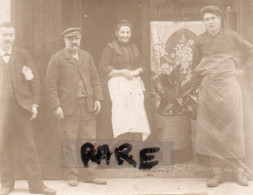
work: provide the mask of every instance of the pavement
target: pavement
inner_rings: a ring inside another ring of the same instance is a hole
[[[65,181],[61,180],[46,180],[45,183],[47,186],[53,188],[57,190],[57,195],[163,195],[228,195],[253,195],[253,181],[249,181],[249,186],[245,187],[240,186],[232,181],[227,182],[222,184],[215,188],[207,188],[206,185],[207,178],[155,178],[150,176],[143,178],[112,178],[106,179],[108,183],[107,185],[99,185],[83,183],[80,182],[77,187],[70,187]],[[29,194],[27,182],[23,180],[17,180],[15,187],[15,191],[11,192],[10,195],[25,195]]]
[[[113,161],[108,167],[103,160],[103,163],[98,166],[90,163],[90,168],[93,169],[95,175],[107,180],[107,185],[98,185],[79,182],[78,187],[70,187],[65,181],[61,179],[61,169],[53,170],[55,166],[48,170],[48,174],[44,173],[43,175],[46,176],[50,173],[58,173],[57,177],[45,178],[44,179],[46,185],[57,190],[57,195],[253,195],[253,182],[252,177],[248,187],[243,187],[234,182],[232,173],[230,169],[225,169],[226,182],[215,188],[207,188],[206,185],[207,180],[212,176],[211,169],[209,164],[192,162],[178,163],[166,165],[158,165],[150,170],[139,170],[138,167],[131,167],[127,163],[119,167]],[[14,191],[9,194],[12,195],[25,195],[29,194],[27,181],[23,180],[17,180]]]

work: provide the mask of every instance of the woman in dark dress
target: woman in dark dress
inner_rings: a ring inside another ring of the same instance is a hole
[[[144,71],[139,50],[134,44],[130,42],[133,27],[127,20],[123,20],[116,26],[115,33],[117,39],[107,44],[103,50],[99,66],[99,70],[103,86],[105,99],[102,104],[101,114],[98,117],[98,128],[97,137],[100,139],[111,139],[117,137],[117,139],[134,140],[140,140],[145,133],[147,137],[150,131],[144,107],[144,98],[143,94],[144,88],[142,81],[140,77]],[[135,105],[133,112],[128,114],[125,112],[129,112],[129,107],[133,106],[132,103],[123,105],[125,101],[129,102],[129,98],[133,100],[140,98],[141,96],[140,103]],[[137,124],[135,120],[133,116],[132,120],[128,118],[135,115],[140,116],[138,124]],[[114,102],[114,108],[113,106],[111,98],[117,99],[118,98],[122,98],[121,102]],[[109,91],[108,84],[108,80],[111,85],[111,91]],[[123,132],[115,132],[117,128],[122,131]],[[137,91],[130,91],[135,87]],[[119,110],[121,109],[118,107],[125,108],[124,110]],[[132,93],[136,93],[136,98]],[[141,128],[139,124],[144,124]],[[114,90],[118,90],[116,94]],[[134,110],[136,106],[138,110]],[[119,128],[123,126],[122,130]],[[124,127],[123,124],[127,124]],[[137,131],[137,125],[139,129]],[[116,106],[117,103],[118,109]],[[132,96],[128,95],[132,94]]]

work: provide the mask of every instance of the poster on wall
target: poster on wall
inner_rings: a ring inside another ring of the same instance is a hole
[[[150,42],[151,64],[151,71],[155,73],[159,72],[159,71],[164,73],[167,71],[168,74],[175,66],[180,65],[187,71],[188,68],[191,63],[192,58],[192,54],[194,43],[194,39],[199,35],[205,31],[205,28],[202,21],[183,21],[179,22],[165,21],[151,21],[150,26],[151,38]]]
[[[173,142],[176,149],[182,149],[179,144],[182,142],[187,143],[191,142],[192,146],[188,143],[187,148],[194,150],[195,137],[194,128],[194,122],[189,122],[196,120],[197,100],[197,95],[194,91],[194,87],[191,83],[192,70],[191,66],[192,62],[194,45],[194,41],[196,37],[205,31],[205,27],[201,21],[182,21],[178,22],[168,21],[151,21],[150,26],[150,58],[152,75],[151,82],[151,96],[153,108],[155,112],[153,121],[156,133],[156,135],[165,135],[166,138],[174,136]],[[172,126],[172,129],[169,133],[167,128],[165,128],[167,122],[167,126]],[[157,140],[162,141],[164,138],[157,136]],[[180,128],[177,125],[179,125],[185,124],[186,125]],[[174,130],[173,129],[182,129],[181,132]],[[163,126],[163,130],[158,130]]]

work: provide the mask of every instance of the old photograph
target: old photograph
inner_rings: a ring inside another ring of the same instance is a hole
[[[0,195],[22,195],[31,194],[62,195],[252,195],[253,191],[253,21],[253,0],[0,0],[0,191]]]

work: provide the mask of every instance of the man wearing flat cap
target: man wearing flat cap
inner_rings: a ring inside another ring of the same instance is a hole
[[[210,5],[202,8],[201,13],[203,21],[206,27],[207,31],[199,36],[195,41],[195,45],[193,55],[193,74],[201,79],[200,89],[198,95],[198,105],[196,129],[196,152],[209,156],[212,166],[214,177],[207,182],[207,187],[215,187],[224,181],[224,167],[230,166],[234,174],[236,182],[240,185],[245,186],[249,184],[243,168],[244,166],[243,159],[245,155],[244,128],[243,117],[243,110],[242,93],[237,78],[239,72],[236,68],[240,64],[247,73],[249,68],[253,66],[253,45],[247,41],[237,33],[229,30],[221,29],[221,11],[217,6]],[[239,60],[238,56],[238,52],[242,53],[244,58]]]
[[[66,177],[67,181],[70,186],[76,186],[78,183],[78,179],[81,172],[80,167],[81,158],[80,151],[81,145],[88,141],[93,143],[96,138],[96,116],[100,111],[101,105],[100,101],[103,100],[101,84],[97,70],[92,57],[88,52],[80,49],[81,33],[81,28],[68,28],[61,33],[66,47],[53,55],[48,66],[45,81],[45,95],[49,108],[53,111],[57,118],[57,122],[60,135],[62,139],[62,146],[64,162],[63,166],[68,169]],[[106,184],[106,181],[94,177],[92,172],[91,172],[86,168],[82,168],[83,177],[85,182],[100,184]]]

